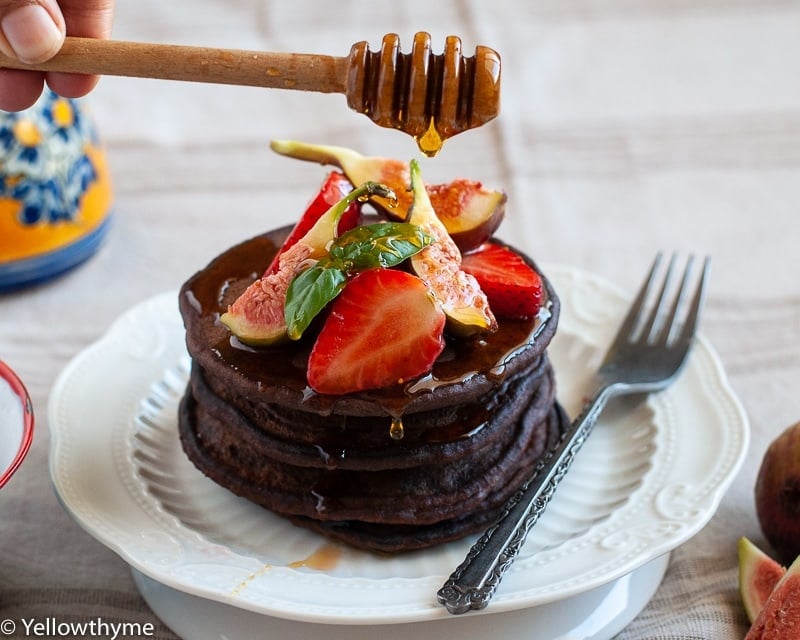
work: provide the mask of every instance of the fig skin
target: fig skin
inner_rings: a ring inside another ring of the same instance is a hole
[[[762,460],[755,486],[755,500],[757,516],[763,533],[784,564],[789,564],[800,555],[800,421],[787,429],[770,444]]]

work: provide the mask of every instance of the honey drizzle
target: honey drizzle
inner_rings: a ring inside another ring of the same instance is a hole
[[[239,596],[254,580],[270,571],[273,568],[271,564],[266,564],[257,571],[252,573],[248,576],[235,588],[231,592],[230,594],[233,598]]]
[[[342,547],[330,543],[326,543],[314,551],[306,558],[288,563],[286,567],[290,569],[294,569],[307,568],[316,571],[331,571],[337,567],[344,553]],[[273,564],[265,564],[259,570],[252,573],[240,582],[229,594],[233,597],[240,596],[244,590],[258,578],[275,568]]]

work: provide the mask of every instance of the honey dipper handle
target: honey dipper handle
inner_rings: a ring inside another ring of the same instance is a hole
[[[347,58],[312,54],[263,52],[165,44],[144,43],[72,37],[67,37],[61,51],[50,60],[40,64],[28,65],[0,54],[0,67],[44,71],[67,72],[94,75],[109,75],[239,85],[333,93],[344,93],[348,63]]]

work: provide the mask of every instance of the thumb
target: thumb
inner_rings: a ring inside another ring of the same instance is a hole
[[[57,53],[63,44],[65,33],[65,25],[63,16],[55,0],[0,0],[0,51],[6,55],[31,64],[45,61]]]

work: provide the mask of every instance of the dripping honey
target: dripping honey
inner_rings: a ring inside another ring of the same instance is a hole
[[[389,432],[390,438],[394,440],[402,440],[404,436],[404,425],[401,417],[393,417],[391,421]]]
[[[443,139],[437,130],[433,119],[431,119],[428,129],[422,136],[415,137],[420,152],[429,157],[434,157],[442,148],[444,141]]]

